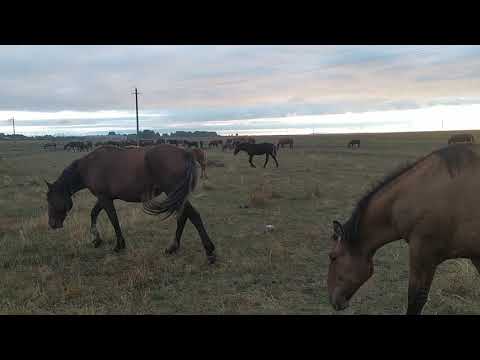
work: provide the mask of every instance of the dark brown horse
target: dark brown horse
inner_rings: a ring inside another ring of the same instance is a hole
[[[249,156],[249,162],[251,166],[255,168],[255,166],[252,161],[253,160],[253,156],[257,155],[261,155],[266,154],[266,159],[263,167],[265,168],[268,162],[270,155],[274,160],[278,169],[278,162],[276,158],[276,148],[274,144],[268,143],[253,144],[248,142],[244,142],[235,145],[234,155],[237,155],[239,151],[245,151]]]
[[[462,143],[464,142],[471,143],[475,143],[473,135],[469,134],[458,134],[450,137],[448,141],[448,144]]]
[[[211,140],[208,145],[209,148],[213,147],[218,148],[218,146],[222,146],[223,142],[222,140]]]
[[[426,302],[430,288],[437,266],[446,260],[457,258],[469,258],[480,273],[480,208],[478,207],[480,190],[480,149],[474,145],[460,144],[438,150],[410,165],[390,175],[360,200],[349,219],[343,224],[337,221],[333,222],[333,249],[330,254],[330,265],[327,284],[330,303],[337,311],[348,307],[348,301],[355,293],[373,274],[373,256],[378,249],[390,242],[403,239],[409,244],[410,267],[407,314],[420,314]]]
[[[192,141],[184,140],[183,142],[184,146],[188,147],[189,148],[194,147],[198,148],[199,146],[199,145],[198,141]]]
[[[294,141],[293,138],[281,138],[280,140],[279,138],[277,145],[277,149],[282,148],[286,145],[290,145],[289,146],[292,150],[293,148]]]
[[[360,146],[360,140],[358,139],[354,139],[350,141],[347,146],[349,148],[354,148],[356,146],[358,149]]]
[[[53,148],[53,150],[56,150],[56,145],[57,147],[56,143],[47,143],[43,145],[43,149],[47,150],[45,149],[49,148]]]
[[[182,234],[187,218],[193,223],[199,234],[210,263],[215,261],[215,248],[205,229],[200,215],[188,200],[188,196],[195,188],[198,178],[197,164],[192,154],[182,149],[169,145],[158,145],[151,148],[124,149],[111,146],[101,147],[70,164],[53,184],[47,182],[48,190],[47,196],[49,220],[49,226],[54,229],[63,227],[63,222],[73,205],[72,194],[86,188],[98,199],[91,212],[91,230],[94,246],[99,247],[102,241],[96,227],[97,217],[101,211],[105,210],[115,230],[117,241],[114,251],[119,251],[125,247],[125,241],[119,223],[114,205],[116,199],[134,203],[143,202],[143,209],[146,213],[154,215],[165,213],[167,218],[175,212],[177,216],[177,231],[173,242],[166,250],[167,255],[178,251]],[[166,193],[167,198],[161,202],[160,195]]]

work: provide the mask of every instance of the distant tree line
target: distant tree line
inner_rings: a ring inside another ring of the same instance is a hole
[[[144,130],[139,132],[140,138],[143,139],[173,138],[212,137],[220,136],[216,132],[204,131],[178,131],[170,133],[171,134],[165,133],[161,134],[152,130]],[[21,134],[16,134],[16,135],[0,133],[0,140],[30,140],[53,141],[73,141],[88,138],[101,138],[106,136],[104,135],[69,136],[54,136],[50,135],[34,136],[29,137]],[[129,140],[136,140],[136,133],[132,134],[118,134],[114,131],[110,131],[107,136],[120,136],[125,137]]]

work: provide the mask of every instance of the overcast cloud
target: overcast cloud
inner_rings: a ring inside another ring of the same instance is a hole
[[[139,99],[142,127],[165,131],[188,127],[192,130],[235,130],[228,128],[211,126],[215,121],[281,117],[299,115],[317,115],[372,111],[416,109],[436,105],[464,105],[480,103],[480,46],[198,46],[0,46],[0,131],[8,132],[8,118],[15,116],[23,133],[42,131],[67,132],[69,125],[93,133],[109,127],[120,130],[134,129],[134,98],[131,92],[136,85],[141,93]],[[249,123],[253,130],[257,124]]]

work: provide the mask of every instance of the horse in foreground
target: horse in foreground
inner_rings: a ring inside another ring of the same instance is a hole
[[[215,262],[215,248],[204,227],[200,214],[191,204],[188,198],[198,182],[198,171],[196,162],[192,154],[182,149],[169,145],[158,145],[151,148],[124,149],[112,146],[103,146],[70,164],[53,184],[46,182],[48,187],[47,199],[48,203],[49,226],[53,229],[61,228],[68,212],[73,206],[72,195],[86,187],[98,199],[91,212],[91,233],[95,247],[101,246],[102,240],[96,228],[97,217],[101,211],[105,210],[116,233],[116,245],[114,250],[118,252],[126,247],[114,205],[116,199],[135,203],[142,202],[144,211],[149,214],[156,215],[165,213],[167,218],[175,212],[177,216],[177,227],[174,241],[166,250],[167,254],[175,253],[180,246],[181,237],[187,218],[191,221],[198,231],[208,259],[211,264]],[[168,196],[164,201],[160,199],[162,192]]]
[[[333,249],[329,255],[330,261],[327,284],[330,303],[337,310],[346,309],[349,300],[355,293],[373,274],[373,257],[376,251],[387,243],[402,239],[408,243],[410,263],[407,314],[420,314],[427,300],[430,288],[437,266],[446,260],[457,258],[469,258],[480,273],[480,210],[478,206],[480,189],[480,149],[474,145],[460,144],[437,150],[414,163],[388,176],[361,199],[348,220],[343,224],[337,221],[333,221]]]
[[[451,136],[448,141],[448,144],[462,143],[464,142],[469,143],[473,143],[475,142],[474,137],[473,135],[467,133],[465,134],[459,134]]]
[[[282,148],[286,145],[287,145],[291,148],[289,149],[293,149],[293,146],[294,142],[293,138],[282,138],[278,140],[277,147],[277,151],[280,147]]]
[[[278,169],[278,162],[276,158],[276,154],[277,154],[275,145],[271,143],[264,143],[256,144],[245,142],[241,143],[235,144],[234,155],[237,155],[241,151],[245,151],[249,156],[249,162],[252,167],[257,167],[252,163],[253,156],[266,154],[266,159],[263,167],[265,168],[268,162],[270,155],[274,160]]]
[[[354,139],[350,141],[347,146],[348,148],[352,148],[356,147],[359,148],[360,146],[360,140],[358,139]]]

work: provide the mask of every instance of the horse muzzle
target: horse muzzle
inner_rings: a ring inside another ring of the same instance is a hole
[[[49,220],[49,224],[50,228],[55,230],[56,229],[63,228],[63,222],[50,222]]]
[[[329,298],[330,303],[334,309],[336,311],[340,311],[344,310],[349,307],[349,300],[343,295],[339,293],[341,292],[337,289],[335,289],[332,294]]]

